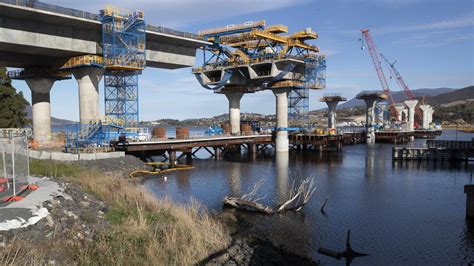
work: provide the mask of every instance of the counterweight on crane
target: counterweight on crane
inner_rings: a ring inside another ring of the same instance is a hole
[[[362,29],[361,31],[363,36],[365,39],[375,68],[380,82],[384,92],[388,95],[389,105],[390,111],[392,118],[398,121],[398,113],[395,107],[395,103],[394,101],[382,68],[380,59],[379,58],[379,54],[376,46],[370,34],[368,29]]]

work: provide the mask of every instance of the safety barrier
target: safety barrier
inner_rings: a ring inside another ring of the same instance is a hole
[[[29,161],[28,136],[31,132],[31,131],[20,129],[0,129],[0,201],[4,203],[8,202],[21,200],[29,189],[34,190],[37,186],[29,186]]]

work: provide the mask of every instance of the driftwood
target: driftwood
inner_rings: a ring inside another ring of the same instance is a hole
[[[267,206],[257,202],[250,200],[245,200],[240,198],[234,197],[226,197],[228,196],[224,197],[223,201],[225,205],[230,206],[236,208],[248,210],[262,212],[268,214],[272,214],[274,213],[273,209]]]
[[[303,207],[309,200],[313,194],[316,188],[313,177],[308,177],[302,181],[296,189],[294,183],[293,183],[288,200],[279,205],[277,212],[282,212],[287,210],[291,210],[300,211]]]
[[[310,199],[314,192],[316,188],[314,182],[314,177],[310,177],[303,179],[297,188],[294,183],[293,183],[288,200],[279,205],[275,211],[270,207],[258,202],[260,200],[264,198],[254,198],[259,189],[263,184],[263,179],[256,183],[253,189],[249,193],[245,194],[240,197],[224,197],[223,202],[225,205],[240,209],[261,212],[268,214],[279,213],[289,210],[300,211],[303,207]]]

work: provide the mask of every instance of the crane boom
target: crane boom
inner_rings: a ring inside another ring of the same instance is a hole
[[[404,92],[408,100],[414,100],[415,98],[413,94],[408,86],[401,76],[397,69],[395,68],[394,63],[390,63],[390,62],[381,52],[380,55],[384,60],[389,68],[393,76],[397,77],[396,78],[397,83]],[[420,122],[423,116],[421,108],[420,108],[418,104],[415,108],[415,112],[418,118],[418,122]]]
[[[395,107],[395,104],[386,79],[382,68],[380,58],[379,60],[377,48],[370,34],[368,29],[362,29],[361,31],[365,39],[375,68],[380,82],[384,92],[388,95],[388,97],[390,104],[390,106],[389,104],[391,116],[397,121],[398,121],[398,113]]]

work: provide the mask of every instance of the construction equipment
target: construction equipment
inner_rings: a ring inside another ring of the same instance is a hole
[[[389,107],[391,115],[394,120],[398,121],[398,113],[395,107],[395,103],[394,101],[382,68],[380,59],[379,58],[379,53],[375,44],[370,34],[368,29],[361,29],[362,34],[365,39],[375,68],[380,82],[383,90],[388,96],[389,103]]]
[[[326,65],[324,55],[318,55],[319,47],[306,43],[306,41],[318,39],[318,34],[310,28],[288,35],[281,35],[288,32],[288,27],[284,25],[274,25],[266,26],[264,20],[258,21],[205,30],[198,33],[203,40],[212,42],[212,44],[202,48],[204,61],[203,66],[194,68],[193,72],[203,87],[218,92],[230,82],[232,75],[237,76],[241,80],[246,80],[245,84],[238,84],[247,88],[256,88],[255,90],[282,88],[291,88],[288,99],[288,111],[290,124],[308,125],[307,120],[309,96],[309,89],[321,89],[325,87],[325,73]],[[272,77],[271,70],[264,64],[287,59],[287,65],[278,75]],[[258,77],[249,77],[248,71],[244,69],[255,66],[253,70]],[[202,71],[206,71],[206,79],[212,84],[206,85],[201,75]],[[289,77],[284,77],[290,72],[298,74]],[[219,70],[224,68],[225,72],[221,75]]]
[[[413,94],[408,86],[401,76],[397,69],[395,67],[395,61],[394,63],[390,63],[388,59],[382,54],[379,55],[382,57],[389,68],[392,74],[396,79],[397,83],[404,92],[407,100],[414,100],[415,98]],[[423,111],[420,108],[419,103],[415,108],[415,123],[420,126],[422,119],[423,115]]]
[[[104,75],[105,95],[105,115],[123,120],[126,126],[134,126],[138,124],[139,120],[138,77],[144,68],[146,63],[145,48],[146,39],[144,14],[142,11],[130,12],[111,6],[106,6],[100,13],[100,17],[102,24],[103,54],[103,61],[106,71]]]

